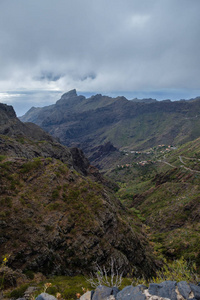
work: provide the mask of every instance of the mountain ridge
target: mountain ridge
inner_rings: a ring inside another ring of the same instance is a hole
[[[163,101],[151,101],[151,103],[139,102],[128,100],[124,97],[119,97],[113,98],[100,95],[93,96],[87,99],[83,96],[76,96],[76,90],[72,91],[73,98],[67,92],[64,96],[65,101],[58,100],[55,104],[48,107],[32,109],[21,118],[22,121],[30,121],[34,122],[55,137],[57,137],[64,145],[71,146],[77,146],[83,150],[93,164],[92,158],[94,154],[91,150],[110,141],[119,150],[127,149],[132,150],[143,150],[159,144],[166,144],[179,145],[199,137],[198,129],[200,125],[200,97],[194,99],[175,101],[173,102],[169,100]]]

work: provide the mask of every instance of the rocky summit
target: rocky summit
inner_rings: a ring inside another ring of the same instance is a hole
[[[111,185],[99,174],[97,169],[92,168],[80,149],[75,148],[70,149],[62,145],[36,125],[29,123],[22,123],[16,116],[12,107],[0,104],[0,201],[1,205],[0,218],[0,256],[7,255],[9,258],[7,266],[15,270],[41,272],[46,275],[53,274],[62,274],[69,275],[87,273],[94,269],[97,263],[102,266],[112,257],[123,268],[125,273],[134,271],[138,275],[150,276],[156,269],[155,260],[140,222],[130,216],[128,212],[114,195],[111,189]]]

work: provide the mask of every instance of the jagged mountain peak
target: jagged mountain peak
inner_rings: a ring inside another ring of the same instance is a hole
[[[65,93],[61,96],[61,99],[65,98],[76,97],[77,95],[76,89],[73,89]]]
[[[1,115],[0,124],[2,124],[7,120],[10,118],[16,118],[16,114],[12,106],[6,104],[0,103],[0,113]]]
[[[78,100],[78,104],[80,100],[81,101],[85,99],[85,97],[81,95],[79,97],[77,94],[76,89],[74,89],[70,91],[66,93],[64,93],[61,97],[61,99],[60,99],[56,102],[56,106],[65,105],[70,105],[70,106],[75,104],[76,105]]]

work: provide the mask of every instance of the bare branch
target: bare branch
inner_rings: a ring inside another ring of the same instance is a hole
[[[97,286],[101,286],[103,285],[111,287],[120,287],[123,279],[123,271],[119,271],[122,269],[121,261],[118,267],[116,261],[112,258],[111,257],[110,265],[108,269],[107,270],[105,266],[101,267],[97,264],[96,266],[96,270],[87,281],[90,283],[92,287],[96,288]]]

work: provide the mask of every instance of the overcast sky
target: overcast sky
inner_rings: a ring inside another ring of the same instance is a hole
[[[61,94],[75,88],[79,94],[98,93],[110,95],[124,95],[130,98],[152,97],[159,99],[176,99],[200,96],[200,0],[0,0],[0,102],[12,104],[20,116],[32,106],[48,105],[58,100]]]

